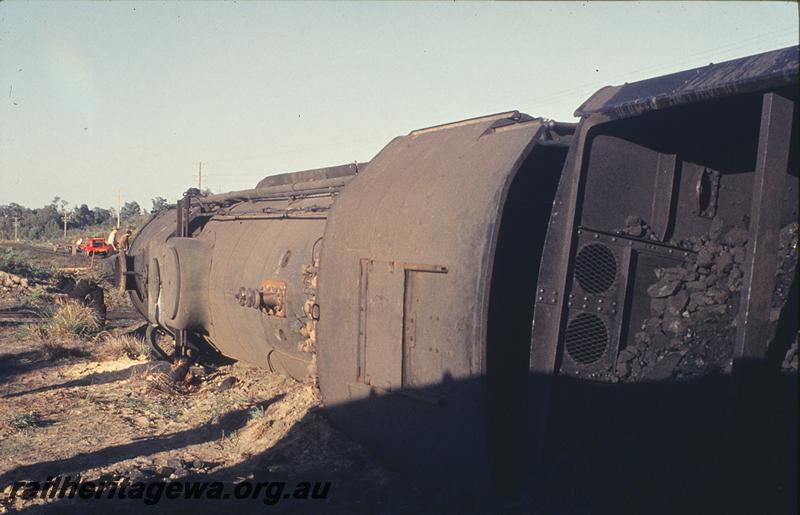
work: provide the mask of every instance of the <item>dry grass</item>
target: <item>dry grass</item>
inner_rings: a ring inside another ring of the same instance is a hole
[[[68,336],[91,337],[97,335],[103,328],[102,323],[94,310],[75,301],[68,301],[61,305],[56,312],[51,318],[47,325],[51,335],[55,337],[62,336]]]
[[[47,422],[34,412],[29,412],[27,413],[22,413],[5,416],[0,419],[0,424],[6,427],[13,432],[22,432],[44,426]]]
[[[73,340],[77,338],[89,338],[95,336],[102,331],[102,323],[93,309],[73,300],[69,300],[61,304],[51,316],[44,323],[30,324],[23,328],[32,339],[47,340]]]
[[[188,393],[187,387],[181,382],[175,382],[170,378],[170,374],[174,366],[162,361],[153,361],[153,362],[132,372],[129,381],[129,383],[134,390],[145,396],[150,395],[166,394],[168,396],[182,396]]]
[[[75,301],[70,300],[63,303],[47,318],[43,322],[24,325],[21,329],[21,337],[40,342],[43,356],[47,359],[58,359],[69,356],[84,353],[75,346],[80,341],[95,337],[102,331],[102,323],[93,310]],[[48,316],[43,311],[43,317]]]
[[[97,350],[93,353],[96,358],[101,361],[112,361],[126,356],[132,359],[143,361],[148,361],[152,359],[153,355],[151,347],[143,340],[137,337],[130,335],[114,335],[106,333],[102,340],[98,344]]]
[[[128,293],[129,292],[122,292],[112,284],[107,282],[97,282],[104,289],[105,299],[105,303],[108,310],[120,308],[131,308],[132,306]]]

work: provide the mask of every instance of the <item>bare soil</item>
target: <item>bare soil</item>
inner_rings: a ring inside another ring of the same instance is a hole
[[[315,387],[237,363],[210,370],[190,388],[162,381],[165,362],[143,361],[124,356],[108,361],[96,361],[90,346],[74,349],[75,355],[57,360],[46,360],[33,342],[18,339],[13,326],[0,327],[0,486],[23,480],[43,481],[49,476],[80,476],[90,481],[122,476],[134,481],[147,481],[191,479],[231,482],[264,477],[329,481],[334,484],[329,501],[336,501],[338,481],[368,478],[374,489],[387,482],[390,475],[354,443],[347,440],[313,410],[320,404]],[[18,499],[0,505],[0,513],[6,510],[36,513],[46,507],[79,508],[70,500]],[[131,510],[142,508],[141,502],[130,505]]]

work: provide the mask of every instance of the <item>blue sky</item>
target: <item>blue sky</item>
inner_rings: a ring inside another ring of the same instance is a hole
[[[415,3],[115,2],[1,2],[0,7],[0,205],[12,202],[39,207],[58,195],[74,204],[114,206],[118,188],[124,201],[135,200],[147,209],[156,195],[173,200],[196,181],[198,162],[202,160],[206,185],[217,191],[251,188],[265,175],[369,159],[394,137],[422,127],[510,109],[570,122],[575,108],[598,88],[798,44],[798,4],[782,2]]]

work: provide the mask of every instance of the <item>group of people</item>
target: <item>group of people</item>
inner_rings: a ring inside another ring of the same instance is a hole
[[[131,229],[127,229],[121,236],[117,237],[118,230],[115,226],[110,233],[107,239],[107,244],[116,252],[122,251],[127,252],[129,244],[129,240],[132,233]]]

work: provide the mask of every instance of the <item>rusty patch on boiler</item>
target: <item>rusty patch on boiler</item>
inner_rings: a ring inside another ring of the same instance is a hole
[[[287,284],[284,280],[270,279],[266,279],[261,282],[261,303],[260,310],[269,316],[274,316],[282,318],[286,318],[286,294]]]

